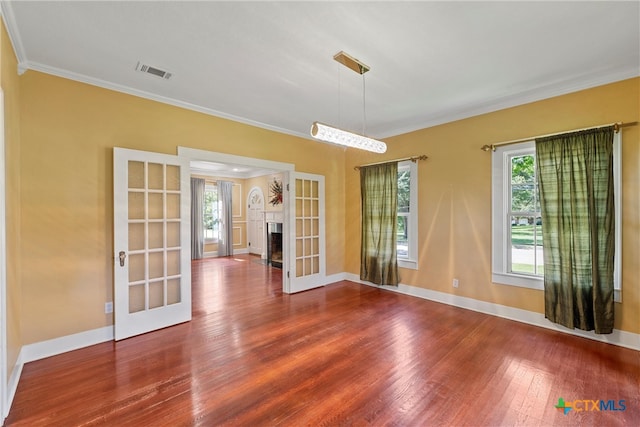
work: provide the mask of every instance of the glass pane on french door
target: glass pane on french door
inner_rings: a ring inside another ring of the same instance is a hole
[[[128,165],[128,187],[129,275],[128,279],[129,313],[133,313],[157,308],[181,302],[180,290],[181,272],[180,259],[181,255],[180,238],[180,179],[179,166],[151,162],[135,161],[129,160]]]

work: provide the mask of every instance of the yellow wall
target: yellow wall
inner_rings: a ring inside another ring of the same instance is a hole
[[[116,146],[134,149],[175,154],[177,145],[243,156],[293,163],[298,171],[321,174],[326,177],[327,196],[327,269],[329,274],[344,271],[344,200],[343,196],[344,158],[342,150],[333,146],[265,130],[28,70],[20,79],[22,126],[22,157],[8,162],[19,161],[22,184],[21,262],[23,266],[23,299],[22,328],[24,345],[112,324],[112,315],[104,315],[104,302],[112,300],[112,209],[112,148]]]
[[[32,71],[18,77],[13,54],[4,31],[2,35],[2,86],[5,92],[7,167],[9,365],[20,346],[113,324],[111,315],[104,315],[104,302],[112,300],[112,191],[112,150],[113,146],[175,154],[177,145],[296,164],[296,170],[324,175],[326,180],[327,273],[359,272],[359,205],[345,201],[359,199],[358,175],[353,169],[353,165],[425,153],[431,158],[419,164],[419,271],[401,269],[402,283],[539,312],[543,311],[542,292],[491,283],[491,156],[478,148],[484,144],[612,122],[640,120],[638,78],[388,138],[389,152],[382,156],[357,152],[265,130]],[[638,127],[624,128],[623,157],[623,303],[616,306],[616,328],[640,334],[640,232],[640,193],[639,184],[640,140]],[[460,287],[454,290],[451,286],[452,277],[460,278]]]
[[[429,155],[429,160],[419,162],[419,270],[400,269],[401,283],[542,313],[544,300],[542,291],[495,284],[491,280],[491,154],[480,150],[481,145],[621,121],[626,122],[640,121],[640,79],[636,78],[446,124],[387,139],[389,150],[383,157],[348,150],[345,167],[347,200],[359,200],[359,176],[352,166],[370,162],[422,154]],[[640,334],[640,176],[640,147],[639,126],[623,128],[622,219],[622,281],[623,303],[616,305],[615,328]],[[359,274],[359,204],[346,204],[346,265],[349,272]],[[459,288],[454,289],[451,284],[454,277],[460,280]]]
[[[283,204],[273,205],[270,202],[272,195],[270,188],[275,179],[282,183],[284,174],[280,173],[276,173],[268,175],[246,179],[247,189],[247,195],[252,188],[257,187],[261,189],[264,197],[264,210],[267,212],[283,212]]]
[[[265,211],[270,212],[283,212],[283,204],[271,204],[271,201],[274,196],[271,190],[274,180],[276,180],[284,185],[283,182],[283,174],[273,174],[267,176],[256,178],[260,180],[251,186],[258,186],[262,189],[265,200]]]
[[[5,203],[6,213],[6,245],[7,267],[6,275],[7,283],[6,301],[7,335],[7,378],[9,378],[18,358],[23,342],[21,330],[22,308],[22,296],[20,276],[21,271],[20,246],[20,173],[19,162],[21,154],[20,141],[20,118],[19,114],[20,96],[17,68],[17,61],[3,22],[0,31],[0,82],[4,95],[4,136],[6,165],[4,178],[6,189]]]

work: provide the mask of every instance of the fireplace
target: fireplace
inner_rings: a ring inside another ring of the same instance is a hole
[[[267,225],[267,263],[272,266],[278,268],[282,268],[282,223],[270,222]]]

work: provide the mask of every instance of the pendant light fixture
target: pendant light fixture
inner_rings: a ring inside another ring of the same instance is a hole
[[[377,153],[385,153],[387,148],[384,142],[361,135],[333,127],[316,121],[311,125],[311,136],[322,141],[365,150]],[[365,99],[364,74],[371,69],[368,66],[342,51],[333,56],[333,58],[348,68],[363,76],[363,135],[364,133],[364,126],[366,121],[365,106]]]

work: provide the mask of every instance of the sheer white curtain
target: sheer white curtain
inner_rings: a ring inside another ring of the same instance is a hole
[[[203,220],[205,185],[205,180],[198,178],[191,178],[191,259],[201,259],[203,256],[204,239]]]
[[[218,247],[218,256],[226,256],[233,255],[233,228],[232,205],[232,195],[233,183],[228,181],[217,181],[218,193],[218,197],[220,209],[219,216],[220,221]]]

